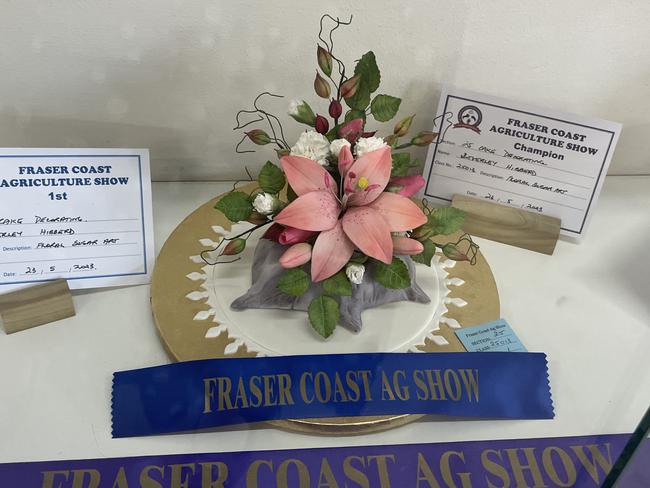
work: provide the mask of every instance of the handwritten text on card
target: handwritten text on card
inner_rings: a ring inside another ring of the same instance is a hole
[[[146,283],[150,274],[153,249],[151,215],[151,195],[148,154],[146,150],[110,149],[106,150],[38,149],[5,149],[0,152],[0,261],[2,268],[0,279],[0,293],[26,284],[61,278],[68,279],[71,289]]]

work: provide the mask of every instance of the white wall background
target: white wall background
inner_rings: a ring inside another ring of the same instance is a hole
[[[316,66],[315,53],[319,16],[325,12],[344,17],[354,13],[353,26],[337,31],[336,49],[350,65],[367,50],[373,49],[383,70],[381,92],[403,97],[401,114],[418,113],[416,129],[429,129],[442,83],[558,109],[623,122],[624,128],[609,174],[650,174],[650,3],[646,0],[611,1],[595,0],[550,1],[508,0],[482,2],[466,0],[355,1],[331,0],[324,2],[182,1],[2,0],[0,7],[0,146],[150,147],[155,180],[229,179],[243,177],[245,164],[255,171],[273,152],[241,156],[233,153],[238,137],[232,130],[236,110],[246,107],[257,93],[268,90],[308,100],[322,113],[327,107],[311,90]],[[292,142],[301,128],[290,119],[286,124]],[[271,105],[278,113],[286,111],[287,100]]]

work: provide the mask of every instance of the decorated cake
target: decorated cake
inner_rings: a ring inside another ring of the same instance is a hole
[[[458,231],[465,215],[455,208],[430,208],[426,201],[417,202],[412,199],[424,185],[424,179],[417,172],[420,165],[407,150],[414,146],[426,146],[435,141],[437,133],[425,131],[408,135],[415,115],[401,116],[385,135],[374,124],[388,122],[398,116],[401,98],[377,93],[380,83],[380,72],[373,51],[363,54],[350,74],[334,50],[332,34],[339,26],[350,24],[325,15],[321,21],[316,57],[318,68],[314,82],[315,93],[324,100],[324,116],[304,100],[290,102],[289,116],[307,127],[292,146],[286,141],[281,120],[262,106],[262,102],[279,95],[264,92],[256,98],[251,109],[238,112],[236,130],[245,130],[236,151],[253,152],[241,148],[244,143],[274,147],[278,161],[265,163],[253,184],[244,189],[236,188],[219,199],[215,207],[233,224],[212,249],[203,253],[202,258],[215,269],[215,277],[230,273],[225,269],[243,260],[250,277],[250,288],[228,304],[232,310],[275,309],[306,312],[312,329],[323,338],[330,338],[338,324],[354,332],[362,331],[362,311],[397,302],[425,305],[429,311],[438,309],[441,287],[436,287],[436,303],[431,304],[432,296],[418,282],[416,263],[430,268],[438,249],[447,261],[475,261],[478,248],[467,234],[450,242],[443,237]],[[257,230],[260,238],[250,239]],[[333,23],[327,32],[325,22]],[[441,266],[435,274],[443,274]]]

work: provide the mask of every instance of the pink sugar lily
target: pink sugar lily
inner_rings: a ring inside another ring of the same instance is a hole
[[[393,260],[393,241],[391,233],[409,230],[424,224],[427,219],[417,205],[407,198],[395,193],[383,192],[389,181],[392,164],[390,147],[385,147],[362,155],[348,167],[340,190],[329,172],[316,162],[306,158],[294,156],[284,156],[280,162],[289,183],[299,197],[273,218],[277,223],[306,231],[320,232],[313,246],[311,257],[311,275],[314,282],[322,281],[338,272],[349,260],[356,246],[363,253],[388,264]]]

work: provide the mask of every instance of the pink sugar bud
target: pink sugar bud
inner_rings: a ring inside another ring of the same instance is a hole
[[[342,104],[337,100],[336,99],[332,99],[328,109],[329,113],[329,114],[332,118],[337,119],[341,116],[342,112]]]
[[[314,82],[314,88],[316,93],[321,97],[327,99],[330,97],[331,91],[329,83],[317,72]]]
[[[455,261],[470,261],[469,256],[461,251],[456,244],[452,243],[446,243],[442,248],[443,253],[446,257]]]
[[[406,117],[397,123],[394,128],[394,135],[398,137],[402,137],[402,136],[406,135],[409,130],[415,115],[414,113],[413,115]]]
[[[246,136],[254,143],[258,145],[264,145],[268,144],[272,142],[269,135],[264,131],[260,129],[254,129],[248,132],[245,132]]]
[[[392,238],[393,242],[393,253],[396,255],[413,255],[420,254],[424,248],[422,243],[416,240],[410,238],[393,236]]]
[[[317,51],[317,58],[318,64],[322,71],[328,76],[330,76],[332,71],[332,57],[331,53],[324,48],[318,44]]]
[[[427,146],[433,142],[438,135],[439,134],[429,131],[422,131],[415,137],[411,140],[411,144],[422,147]]]
[[[338,133],[339,137],[347,139],[348,141],[352,143],[356,141],[363,129],[364,121],[361,117],[350,121],[346,123],[339,128]]]
[[[226,245],[221,254],[227,256],[239,254],[245,249],[246,245],[246,239],[238,238],[231,241]]]
[[[356,75],[349,79],[340,86],[340,95],[346,99],[353,97],[356,93],[359,85],[360,79],[360,75]]]
[[[279,235],[278,242],[283,245],[290,245],[304,242],[316,234],[318,233],[314,231],[308,231],[296,228],[290,227],[286,227]]]
[[[279,262],[282,267],[288,269],[300,266],[310,261],[312,252],[312,247],[309,243],[302,243],[294,244],[280,257]]]
[[[391,179],[387,187],[387,191],[392,192],[405,197],[410,197],[416,194],[425,184],[424,178],[420,175],[414,175],[410,176],[398,177]]]
[[[339,172],[344,178],[348,171],[354,162],[353,156],[349,146],[343,146],[339,153],[338,160],[338,164]]]
[[[329,129],[329,123],[327,119],[321,115],[317,115],[316,118],[315,124],[315,128],[318,133],[323,134],[323,135],[327,133]]]

